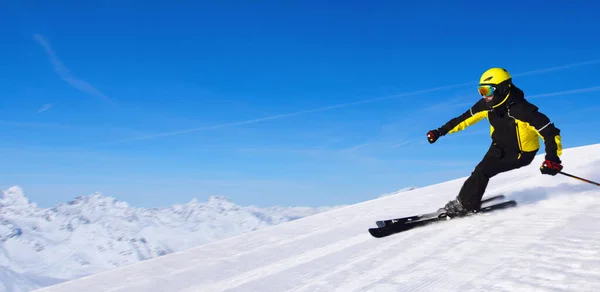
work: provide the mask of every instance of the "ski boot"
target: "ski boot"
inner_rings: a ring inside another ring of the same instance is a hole
[[[450,218],[465,216],[465,215],[469,214],[469,212],[460,202],[457,197],[456,199],[449,201],[444,207],[439,209],[440,210],[437,211],[442,213],[446,216]]]

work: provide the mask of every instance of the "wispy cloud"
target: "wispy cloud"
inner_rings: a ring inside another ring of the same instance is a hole
[[[600,86],[593,86],[595,87],[591,87],[576,89],[557,92],[548,93],[532,95],[528,96],[528,100],[529,99],[544,97],[557,96],[564,95],[582,93],[595,92],[600,91]]]
[[[345,148],[305,148],[283,147],[257,147],[251,148],[244,146],[240,146],[231,150],[241,154],[251,155],[254,157],[264,156],[270,159],[280,156],[287,157],[284,159],[292,159],[302,161],[316,161],[324,165],[323,167],[369,170],[380,172],[398,173],[400,168],[417,166],[460,167],[468,167],[474,165],[473,159],[437,159],[425,158],[421,159],[416,153],[414,148],[409,151],[398,151],[404,147],[413,147],[414,145],[428,143],[421,141],[407,140],[394,143],[370,143],[351,145]]]
[[[36,112],[40,113],[44,112],[52,108],[53,106],[53,104],[49,103],[50,104],[45,104]]]
[[[410,140],[405,141],[398,143],[394,144],[389,147],[393,148],[398,148],[402,146],[405,146],[413,142],[414,140],[412,139]]]
[[[109,103],[114,104],[114,101],[99,90],[89,83],[83,80],[81,80],[72,75],[70,71],[62,62],[57,56],[55,52],[47,40],[43,36],[39,34],[35,34],[34,37],[37,42],[43,47],[48,55],[53,66],[58,75],[65,81],[75,88],[85,93],[103,100],[104,101]]]
[[[317,108],[259,118],[236,122],[226,123],[203,127],[193,128],[162,133],[125,139],[111,142],[103,143],[104,145],[109,144],[144,140],[183,134],[188,133],[237,126],[257,123],[291,117],[311,113],[327,111],[340,108],[365,104],[380,101],[400,98],[415,95],[445,90],[470,85],[477,85],[476,81],[457,84],[426,89],[388,96],[363,100],[354,102],[344,103]],[[534,70],[520,73],[512,74],[514,76],[519,76],[532,75],[556,71],[595,64],[599,64],[600,60],[589,61],[576,63],[553,67]],[[557,95],[561,93],[553,93]],[[561,94],[567,94],[567,92]]]
[[[79,126],[74,126],[65,124],[49,123],[24,122],[15,121],[1,120],[0,121],[0,125],[10,126],[17,127],[43,127],[64,128],[76,128]]]
[[[455,85],[440,87],[424,90],[417,91],[396,95],[371,99],[348,103],[339,104],[323,107],[289,113],[270,116],[261,118],[253,119],[237,122],[226,123],[210,126],[187,129],[168,132],[145,136],[138,137],[105,143],[106,144],[144,140],[156,138],[176,135],[193,132],[218,129],[221,128],[258,123],[266,121],[275,120],[300,115],[325,111],[356,105],[364,104],[382,100],[396,98],[441,90],[442,90],[465,85],[464,83]]]
[[[591,60],[587,61],[568,64],[560,66],[553,67],[540,69],[531,71],[514,74],[510,74],[514,77],[517,77],[531,75],[536,75],[541,73],[545,73],[557,71],[574,68],[584,66],[592,65],[596,64],[600,64],[600,60]]]
[[[353,152],[366,147],[371,144],[367,143],[363,143],[361,144],[356,145],[341,149],[340,151],[343,152]]]
[[[8,127],[37,128],[44,128],[48,131],[58,131],[62,132],[69,131],[84,131],[89,134],[93,131],[100,133],[105,133],[109,132],[125,136],[134,135],[143,135],[148,133],[137,130],[123,127],[117,127],[95,126],[89,125],[52,123],[27,122],[17,121],[4,120],[0,120],[0,127]]]

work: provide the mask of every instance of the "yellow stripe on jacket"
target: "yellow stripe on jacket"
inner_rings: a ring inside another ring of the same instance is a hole
[[[488,112],[489,111],[481,111],[461,122],[448,132],[449,133],[454,133],[460,131],[461,131],[474,124],[475,124],[480,121],[484,118],[487,118]]]

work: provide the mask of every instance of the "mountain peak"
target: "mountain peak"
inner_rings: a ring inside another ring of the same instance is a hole
[[[235,203],[231,202],[230,200],[223,196],[215,195],[210,195],[207,202],[205,205],[216,209],[226,210],[230,209],[235,208],[237,207]]]
[[[90,195],[84,196],[78,196],[73,200],[68,202],[69,205],[85,204],[105,206],[115,206],[125,208],[129,206],[126,202],[122,202],[112,197],[106,196],[99,192],[97,192]]]
[[[0,205],[9,206],[7,205],[20,206],[26,206],[31,204],[30,200],[25,196],[21,187],[17,186],[14,186],[7,189],[8,190],[3,190],[0,199]]]
[[[208,197],[208,202],[232,202],[224,196],[216,195],[212,195]]]
[[[194,197],[194,198],[191,199],[187,204],[190,206],[196,206],[200,204],[199,200],[198,199]]]

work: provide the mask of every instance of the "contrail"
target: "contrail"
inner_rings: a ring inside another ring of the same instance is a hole
[[[104,143],[102,144],[113,144],[123,142],[136,141],[156,138],[176,135],[193,132],[202,131],[235,126],[250,124],[290,117],[305,114],[318,112],[374,102],[379,101],[404,97],[408,96],[445,90],[468,85],[475,85],[479,82],[467,82],[465,83],[457,84],[415,91],[399,94],[353,102],[339,104],[317,108],[289,113],[276,115],[260,118],[236,122],[226,123],[210,126],[187,129],[162,133],[143,136]],[[519,76],[532,75],[562,70],[577,67],[591,65],[600,63],[600,59],[575,63],[559,66],[535,70],[514,74],[511,76]],[[575,93],[581,91],[597,91],[600,87],[591,87],[593,88],[578,89],[564,92],[550,93],[543,95],[530,96],[535,97]]]
[[[50,60],[54,67],[56,72],[64,81],[68,83],[75,88],[85,93],[99,98],[112,104],[114,104],[114,101],[89,83],[83,80],[81,80],[72,75],[70,71],[62,62],[57,56],[50,44],[43,36],[39,34],[35,34],[34,37],[35,39],[45,50],[50,59]]]
[[[587,61],[569,64],[560,66],[542,69],[534,70],[526,72],[515,74],[510,74],[513,76],[521,76],[532,75],[556,71],[578,67],[600,63],[600,60],[590,60],[592,61]]]
[[[276,115],[260,118],[236,122],[226,123],[210,126],[182,130],[144,136],[105,143],[103,144],[112,144],[122,142],[135,141],[155,138],[176,135],[186,133],[206,130],[210,130],[227,127],[257,123],[265,121],[279,119],[294,116],[310,113],[325,111],[340,108],[373,102],[388,99],[396,98],[430,92],[432,92],[466,85],[470,83],[462,83],[464,84],[459,84],[423,90],[401,94],[353,102],[340,104],[306,110],[290,113]]]
[[[563,91],[550,93],[531,95],[527,98],[530,99],[542,97],[554,96],[561,95],[578,93],[589,92],[593,92],[600,91],[600,86],[596,86],[592,87],[584,88],[569,90]]]

